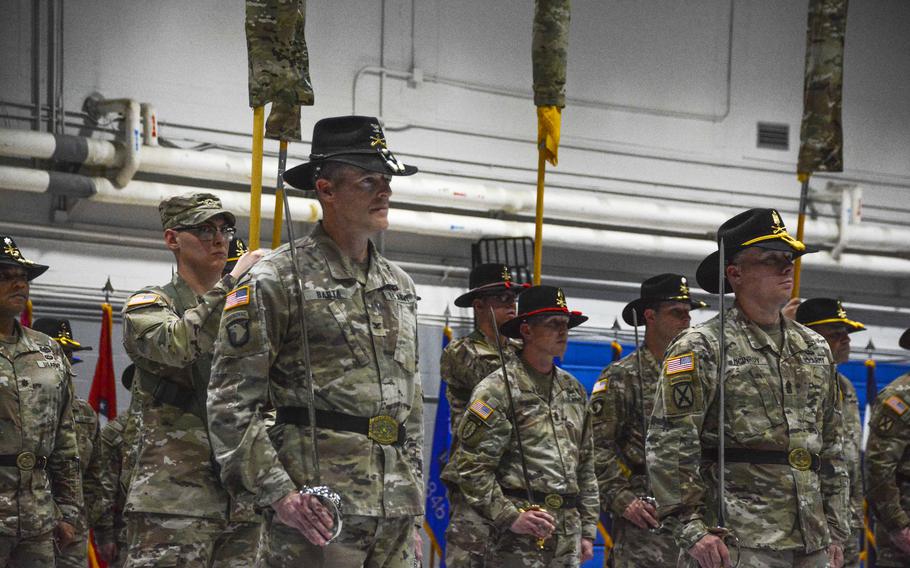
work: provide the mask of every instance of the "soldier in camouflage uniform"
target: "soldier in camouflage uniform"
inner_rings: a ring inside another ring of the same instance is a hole
[[[730,552],[721,536],[710,531],[717,525],[718,357],[725,357],[724,398],[725,489],[722,496],[727,528],[738,538],[741,568],[811,567],[842,566],[842,545],[849,538],[848,479],[841,457],[842,418],[834,362],[828,345],[820,335],[780,315],[780,310],[787,302],[793,286],[793,259],[812,250],[789,235],[776,210],[754,208],[731,218],[717,232],[724,245],[724,292],[735,292],[735,304],[725,310],[724,348],[720,350],[718,317],[688,329],[670,344],[663,364],[646,442],[649,473],[661,520],[675,535],[678,545],[703,568],[731,566]],[[704,259],[696,274],[698,283],[709,292],[718,292],[718,251]]]
[[[910,411],[910,372],[897,378],[881,391],[873,403],[869,437],[867,442],[865,458],[868,503],[876,521],[875,531],[876,545],[876,565],[883,567],[910,566]],[[900,346],[910,350],[910,328],[900,337]]]
[[[450,406],[451,431],[457,434],[457,426],[467,407],[471,393],[480,381],[502,365],[495,340],[495,328],[516,316],[515,303],[517,295],[529,285],[512,283],[508,265],[489,263],[475,266],[468,277],[470,290],[453,301],[457,307],[473,307],[476,329],[467,336],[451,342],[442,353],[439,372],[446,383],[446,397]],[[449,486],[450,521],[446,531],[446,565],[470,568],[482,566],[490,531],[487,524],[471,506],[467,505],[455,486]],[[516,357],[520,343],[502,336],[504,354],[510,359]],[[453,435],[450,454],[457,445],[457,435]]]
[[[617,567],[675,568],[679,550],[671,533],[658,527],[655,508],[645,497],[651,496],[645,464],[644,441],[646,419],[650,417],[663,355],[671,340],[690,325],[690,310],[707,307],[705,303],[691,298],[685,276],[667,273],[652,277],[642,282],[640,297],[627,305],[621,314],[628,325],[645,325],[644,343],[634,352],[604,369],[594,387],[589,405],[591,410],[597,475],[602,509],[613,515],[613,565]]]
[[[88,531],[96,523],[105,507],[103,500],[105,493],[102,488],[103,478],[103,467],[100,443],[100,429],[98,416],[88,402],[77,397],[73,401],[73,414],[79,454],[84,506],[80,513],[80,522],[77,526],[74,542],[64,550],[56,550],[56,565],[60,567],[83,568],[87,565]],[[32,328],[49,336],[60,345],[70,364],[74,366],[83,361],[74,355],[76,351],[91,350],[91,347],[83,346],[73,338],[72,329],[69,321],[65,319],[47,318],[38,318],[33,323]]]
[[[861,455],[862,437],[862,428],[859,405],[856,390],[852,382],[839,371],[837,377],[841,395],[842,410],[844,421],[843,458],[850,480],[850,513],[852,534],[845,543],[844,552],[845,568],[859,568],[860,543],[864,537],[863,528],[863,485]],[[865,326],[860,322],[849,319],[839,300],[823,298],[813,298],[806,301],[800,305],[795,314],[795,320],[825,337],[837,365],[849,361],[850,347],[850,334],[856,332],[865,330]]]
[[[231,501],[218,478],[207,430],[205,401],[211,364],[211,352],[226,296],[240,277],[262,256],[260,251],[251,252],[239,260],[231,274],[221,277],[235,220],[234,215],[223,209],[218,198],[210,194],[202,193],[165,199],[159,206],[165,244],[177,259],[177,270],[168,285],[147,287],[130,296],[123,309],[124,348],[136,365],[136,390],[143,392],[137,454],[126,505],[129,540],[127,567],[166,566],[248,566],[254,561],[257,546],[259,519],[250,503]]]
[[[571,374],[553,365],[553,358],[565,355],[569,329],[588,320],[579,312],[568,310],[562,290],[548,286],[529,287],[519,298],[519,315],[500,327],[504,336],[523,339],[521,355],[506,362],[507,379],[501,369],[486,377],[472,392],[472,401],[461,421],[458,430],[459,443],[442,478],[457,486],[464,499],[494,529],[486,554],[487,567],[576,567],[592,557],[599,509],[590,423],[586,408],[586,392]],[[505,390],[507,380],[512,394]]]
[[[131,401],[130,408],[107,423],[101,432],[102,452],[104,464],[104,482],[102,486],[105,491],[104,502],[106,507],[94,528],[95,541],[98,547],[99,556],[113,568],[120,568],[124,563],[128,545],[126,523],[124,517],[124,509],[129,488],[129,469],[125,466],[128,449],[134,445],[135,436],[128,437],[127,423],[134,408],[141,406],[135,396]],[[130,364],[121,375],[121,382],[127,390],[131,390],[136,365]]]
[[[401,164],[387,148],[382,130],[376,118],[352,116],[322,119],[314,127],[311,161],[285,172],[285,181],[299,189],[314,190],[323,208],[323,219],[308,236],[294,242],[303,288],[302,299],[289,244],[278,248],[246,276],[229,296],[221,322],[208,401],[211,436],[226,487],[238,498],[248,498],[264,509],[263,543],[257,565],[283,567],[304,563],[312,568],[412,568],[421,549],[419,530],[423,511],[422,472],[422,391],[417,369],[417,297],[411,277],[381,255],[369,238],[388,227],[390,176],[415,174],[416,168]],[[301,491],[302,487],[324,484],[340,495],[343,518],[340,534],[330,543],[335,520],[317,496]],[[308,403],[310,375],[315,393],[315,421],[320,477],[314,471]],[[306,324],[311,376],[305,367],[304,320]],[[275,424],[268,428],[265,412],[277,409]]]
[[[25,309],[29,294],[29,282],[47,270],[47,266],[37,264],[23,256],[10,236],[0,236],[0,566],[29,568],[54,565],[54,547],[65,549],[73,542],[82,504],[77,440],[73,424],[72,401],[74,397],[70,366],[58,344],[45,335],[20,325],[16,318]]]

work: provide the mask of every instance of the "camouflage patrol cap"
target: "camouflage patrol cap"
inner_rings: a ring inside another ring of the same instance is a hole
[[[222,203],[218,197],[209,193],[197,193],[188,195],[175,196],[161,201],[158,208],[164,230],[180,227],[189,227],[199,225],[219,215],[224,216],[226,223],[233,226],[237,223],[234,214],[222,208]]]

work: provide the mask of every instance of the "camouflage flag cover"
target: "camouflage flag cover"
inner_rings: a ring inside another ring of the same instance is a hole
[[[249,87],[249,105],[255,108],[271,102],[272,106],[266,124],[266,137],[274,139],[301,140],[300,119],[300,105],[314,105],[314,96],[309,74],[309,57],[304,33],[306,0],[246,0],[246,33],[248,53]]]
[[[842,95],[843,77],[844,45],[848,0],[810,0],[807,33],[804,93],[804,109],[800,137],[800,147],[797,172],[803,174],[819,171],[843,171]]]
[[[566,68],[570,14],[570,0],[536,0],[533,26],[532,57],[534,102],[537,107],[538,121],[538,147],[547,161],[556,166],[561,124],[561,110],[565,105]]]

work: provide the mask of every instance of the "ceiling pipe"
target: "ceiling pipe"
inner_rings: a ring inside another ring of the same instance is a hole
[[[648,256],[664,254],[671,249],[677,257],[692,259],[702,258],[714,248],[711,240],[643,234],[563,225],[547,225],[543,236],[548,247]],[[413,234],[473,240],[494,235],[500,237],[526,237],[534,234],[534,223],[392,208],[389,213],[391,230]],[[93,202],[156,207],[162,199],[178,194],[195,192],[200,188],[134,180],[127,188],[118,189],[106,178],[91,178],[66,174],[75,177],[84,177],[94,192],[88,199]],[[883,275],[910,276],[910,260],[883,256],[845,253],[837,261],[827,252],[820,252],[807,259],[806,266],[813,269],[834,272],[874,273]],[[52,191],[54,178],[48,173],[22,168],[0,166],[0,188],[37,192]],[[315,199],[291,197],[292,218],[305,222],[316,222],[321,216],[321,208]],[[225,207],[239,216],[250,216],[249,197],[244,193],[225,190],[207,190],[221,198]],[[274,218],[273,204],[264,203],[262,213],[263,218]]]
[[[139,169],[142,145],[141,130],[141,111],[139,103],[131,99],[103,99],[94,102],[94,110],[101,115],[114,113],[121,114],[124,118],[123,126],[124,138],[118,148],[118,159],[119,169],[113,179],[118,188],[123,188],[128,184]]]
[[[547,219],[653,232],[656,228],[664,232],[700,238],[711,236],[721,224],[737,212],[739,208],[698,206],[629,197],[621,198],[604,193],[550,187],[547,191]],[[536,211],[533,192],[492,183],[428,175],[397,178],[393,184],[393,200],[425,207],[454,208],[473,212],[503,212],[530,217]],[[147,146],[143,149],[140,170],[149,173],[249,185],[251,178],[249,155]],[[118,167],[118,157],[111,150],[115,147],[109,142],[72,136],[64,137],[22,130],[0,129],[0,155],[28,158],[63,159],[64,155],[85,156],[85,164]],[[874,253],[901,255],[906,253],[905,243],[910,242],[910,228],[880,224],[856,223],[849,227],[849,249]],[[844,225],[838,220],[820,218],[807,221],[805,239],[810,243],[837,247],[839,254],[846,246]],[[277,160],[265,158],[263,171],[277,171]]]

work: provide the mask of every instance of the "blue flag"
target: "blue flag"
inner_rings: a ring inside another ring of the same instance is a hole
[[[433,553],[438,555],[441,560],[440,567],[445,568],[445,531],[449,521],[449,505],[446,493],[446,489],[440,478],[442,471],[448,460],[451,441],[450,420],[450,410],[446,394],[446,382],[440,379],[440,383],[433,439],[431,459],[429,466],[429,476],[427,484],[424,527],[431,540]],[[452,338],[452,331],[446,322],[443,332],[442,345],[444,350]]]

